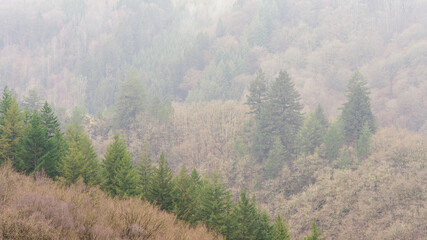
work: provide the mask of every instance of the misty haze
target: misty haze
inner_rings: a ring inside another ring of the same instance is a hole
[[[0,239],[225,239],[229,240],[406,239],[427,239],[427,0],[93,0],[0,0]]]

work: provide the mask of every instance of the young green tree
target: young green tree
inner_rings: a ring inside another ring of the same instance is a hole
[[[139,184],[140,184],[139,188],[141,189],[141,196],[144,200],[145,199],[148,193],[150,185],[150,182],[152,178],[154,170],[150,158],[150,154],[147,143],[146,145],[145,143],[139,156],[139,159],[136,164],[136,169],[138,173],[140,182]]]
[[[330,161],[336,160],[339,157],[340,151],[344,143],[344,138],[338,126],[338,123],[336,123],[331,125],[331,126],[325,135],[323,140],[325,144],[324,157]]]
[[[359,159],[363,160],[367,158],[369,155],[370,142],[372,134],[371,130],[368,123],[365,123],[363,127],[360,135],[358,140],[356,152]]]
[[[60,125],[58,120],[55,114],[49,104],[46,101],[40,111],[41,120],[43,125],[46,130],[46,136],[48,140],[48,154],[46,158],[45,169],[47,175],[52,178],[58,176],[58,170],[59,164],[61,159],[65,153],[65,142],[63,138],[63,135],[60,129]]]
[[[195,194],[197,190],[195,183],[191,177],[187,172],[185,165],[181,169],[179,173],[173,181],[174,188],[173,192],[174,206],[173,211],[178,218],[185,221],[190,222],[194,218],[196,211],[197,205],[196,197],[198,196]]]
[[[316,118],[319,122],[322,127],[322,134],[325,134],[329,127],[329,121],[323,110],[323,109],[319,103],[314,113]]]
[[[49,149],[50,145],[47,137],[47,133],[46,129],[43,125],[42,119],[37,111],[34,111],[31,115],[29,122],[24,131],[23,137],[19,143],[19,150],[18,157],[22,164],[22,170],[28,173],[32,173],[46,168],[46,161],[48,157]]]
[[[33,88],[28,92],[28,96],[25,97],[23,103],[24,108],[26,108],[30,111],[39,110],[42,106],[42,98],[39,94],[37,90],[38,89]]]
[[[347,95],[347,101],[345,104],[344,102],[341,118],[343,125],[343,131],[346,142],[350,145],[354,146],[357,142],[363,129],[363,125],[366,123],[374,134],[375,130],[375,119],[373,114],[371,110],[369,94],[369,90],[366,82],[360,72],[355,72],[353,76],[349,82],[346,97]]]
[[[159,206],[163,210],[170,212],[173,210],[173,199],[172,192],[174,187],[172,179],[173,177],[172,171],[168,165],[165,157],[163,152],[160,157],[158,167],[154,171],[149,187],[147,194],[147,199],[151,202]]]
[[[291,238],[291,236],[280,214],[279,214],[275,221],[274,220],[273,226],[271,239],[274,240],[290,240]]]
[[[6,85],[2,93],[2,97],[0,101],[0,125],[4,125],[4,119],[7,111],[12,103],[13,95],[12,93]]]
[[[229,215],[232,208],[233,204],[231,200],[230,192],[222,185],[219,179],[219,175],[215,172],[209,179],[204,181],[203,186],[200,193],[200,205],[197,214],[199,219],[210,229],[219,233],[223,234],[229,232],[228,226],[229,220]]]
[[[135,118],[138,114],[144,111],[145,107],[145,93],[143,83],[141,78],[138,73],[136,69],[132,68],[127,72],[125,81],[120,83],[118,92],[115,99],[115,122],[119,128],[129,125]]]
[[[80,177],[87,185],[94,185],[99,183],[99,165],[96,153],[89,139],[81,126],[74,123],[68,127],[65,138],[67,147],[65,154],[60,164],[59,169],[60,174],[65,180],[68,184],[75,183]]]
[[[253,240],[257,239],[258,231],[259,231],[258,218],[259,218],[256,206],[255,207],[255,202],[253,199],[251,200],[247,197],[246,190],[243,190],[240,195],[240,197],[234,210],[232,216],[235,220],[236,225],[233,238],[237,239],[248,240]]]
[[[312,113],[305,119],[304,123],[297,136],[297,146],[299,150],[298,153],[304,156],[313,154],[316,148],[320,146],[323,140],[324,133],[325,130],[320,121],[317,117],[317,113]]]
[[[24,126],[24,122],[23,115],[19,108],[16,98],[17,97],[13,97],[9,107],[6,111],[3,120],[4,125],[0,125],[0,133],[1,131],[0,140],[0,165],[4,162],[8,160],[12,162],[13,166],[18,170],[22,168],[22,162],[17,156],[19,152],[19,143],[23,135]]]
[[[267,92],[267,82],[265,79],[265,75],[261,68],[257,73],[255,80],[251,81],[249,88],[249,95],[247,96],[247,100],[246,104],[248,104],[250,108],[250,113],[255,115],[255,117],[258,121],[260,118],[262,105],[264,102],[266,98]]]
[[[101,187],[112,195],[127,196],[137,195],[139,193],[138,189],[138,185],[139,181],[138,175],[132,164],[132,160],[129,153],[128,153],[126,144],[124,140],[117,135],[116,135],[113,142],[109,146],[105,155],[104,160],[102,164],[103,169],[102,172],[102,178],[103,176]]]
[[[322,233],[319,231],[317,226],[316,221],[313,221],[312,226],[312,231],[310,235],[304,238],[304,240],[323,240],[326,238],[322,238],[320,237]]]

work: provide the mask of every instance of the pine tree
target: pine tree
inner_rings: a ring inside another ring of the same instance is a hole
[[[198,210],[198,218],[210,229],[222,234],[223,234],[230,231],[227,229],[227,225],[229,225],[229,215],[232,208],[232,203],[230,194],[221,183],[219,179],[219,175],[216,173],[214,173],[209,180],[204,181],[203,186],[201,190],[200,197],[200,206]]]
[[[257,210],[255,205],[255,201],[248,198],[245,190],[243,190],[240,195],[240,197],[235,208],[233,215],[237,224],[236,228],[234,232],[234,236],[236,239],[249,240],[253,240],[257,239],[257,235],[259,228],[257,220],[258,220],[258,215]]]
[[[290,240],[291,238],[291,236],[280,214],[279,214],[273,224],[272,235],[272,240]]]
[[[103,179],[101,187],[108,192],[113,196],[119,195],[122,196],[129,196],[138,194],[138,181],[139,183],[138,175],[136,171],[133,167],[131,158],[129,153],[128,153],[125,141],[123,139],[116,135],[113,142],[109,146],[106,153],[102,166]]]
[[[358,158],[362,160],[366,159],[369,155],[370,141],[372,133],[368,123],[365,123],[362,129],[357,145],[357,150],[356,148]]]
[[[322,233],[319,231],[317,226],[316,221],[313,221],[312,226],[312,231],[310,235],[304,238],[304,240],[323,240],[326,238],[322,238],[320,237]]]
[[[4,162],[10,160],[15,168],[19,170],[22,168],[22,164],[21,160],[17,157],[19,150],[19,143],[23,135],[24,125],[24,121],[22,113],[17,102],[16,97],[13,97],[9,107],[6,112],[3,119],[3,124],[5,125],[0,125],[0,132],[2,133],[0,136],[0,165]]]
[[[154,171],[147,194],[147,198],[150,202],[154,203],[159,206],[163,210],[165,210],[169,212],[173,210],[173,198],[172,194],[173,188],[173,184],[172,180],[173,176],[172,171],[168,165],[163,152],[160,157],[158,167]]]
[[[329,123],[328,119],[323,110],[323,109],[320,104],[319,104],[316,109],[315,114],[316,119],[317,119],[322,127],[322,135],[325,134],[329,127]]]
[[[195,184],[192,179],[190,175],[188,175],[186,167],[185,168],[185,164],[181,169],[179,173],[174,180],[174,188],[173,192],[174,206],[173,211],[178,218],[185,221],[190,222],[194,217],[196,209],[196,197],[197,197],[195,193],[197,189]]]
[[[40,111],[41,113],[41,119],[42,117],[43,124],[47,131],[47,137],[51,138],[52,137],[58,132],[60,132],[60,125],[58,120],[49,104],[46,101]]]
[[[2,97],[0,101],[0,125],[4,125],[4,119],[7,111],[12,103],[13,95],[12,93],[6,85],[2,93]]]
[[[267,83],[265,79],[265,75],[261,68],[257,73],[255,80],[250,83],[249,91],[249,95],[247,96],[247,100],[246,104],[248,104],[250,108],[250,113],[255,115],[255,119],[259,120],[261,115],[261,109],[266,97],[267,91]]]
[[[22,163],[22,170],[28,173],[31,173],[45,169],[49,151],[49,142],[47,138],[47,133],[46,129],[43,125],[42,119],[37,111],[34,111],[31,115],[30,121],[25,130],[22,138],[19,144],[19,151],[18,155],[19,159]]]
[[[147,143],[146,145],[145,143],[144,146],[142,150],[140,155],[139,160],[136,164],[136,169],[138,173],[140,181],[140,183],[139,187],[141,190],[141,196],[144,200],[148,194],[150,182],[153,175],[153,171],[154,171],[150,158],[150,154]]]
[[[347,144],[351,145],[355,145],[357,143],[363,128],[363,126],[366,122],[373,133],[376,131],[375,124],[375,119],[370,107],[369,90],[363,77],[359,72],[355,72],[348,85],[347,93],[347,97],[348,101],[344,103],[341,117],[343,125],[343,131]]]
[[[75,183],[80,177],[87,185],[94,185],[99,183],[99,164],[97,159],[97,155],[89,139],[81,126],[76,124],[73,124],[68,127],[65,138],[66,140],[67,149],[59,167],[59,171],[61,175],[67,183]]]

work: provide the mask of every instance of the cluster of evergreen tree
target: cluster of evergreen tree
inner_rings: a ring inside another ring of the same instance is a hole
[[[255,79],[250,84],[247,102],[250,108],[250,113],[254,115],[256,130],[253,138],[252,151],[256,159],[264,163],[265,173],[266,178],[275,178],[280,170],[283,163],[291,161],[297,157],[311,155],[318,151],[320,156],[331,161],[339,160],[337,166],[342,167],[348,166],[350,148],[354,148],[358,159],[365,159],[369,154],[369,143],[371,135],[376,131],[375,120],[370,107],[369,90],[363,77],[359,72],[355,72],[348,85],[347,95],[347,102],[344,103],[341,116],[335,123],[330,124],[320,104],[315,111],[304,118],[301,112],[300,96],[296,90],[294,84],[286,72],[281,71],[275,81],[268,83],[263,72],[259,70]]]
[[[147,147],[145,147],[135,165],[124,139],[116,135],[105,153],[104,159],[100,162],[91,142],[79,122],[72,122],[68,125],[65,134],[61,132],[59,121],[47,101],[40,109],[35,108],[32,113],[26,108],[22,111],[16,96],[6,87],[3,92],[2,98],[0,102],[0,164],[7,161],[11,161],[16,170],[28,174],[43,172],[52,179],[58,179],[66,184],[73,184],[80,180],[91,186],[99,185],[101,189],[116,197],[140,197],[158,206],[163,210],[176,214],[177,218],[193,225],[204,224],[211,230],[224,236],[228,239],[290,239],[290,234],[283,220],[279,215],[272,225],[268,214],[259,208],[254,197],[250,198],[245,190],[240,193],[240,197],[237,202],[233,201],[230,192],[221,182],[218,174],[212,174],[208,177],[202,178],[194,168],[190,175],[184,165],[175,178],[171,169],[168,165],[164,154],[161,155],[156,166],[151,162]]]

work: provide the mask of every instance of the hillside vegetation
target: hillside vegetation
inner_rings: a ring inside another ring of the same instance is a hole
[[[126,199],[113,199],[103,192],[95,188],[88,187],[81,182],[67,187],[42,176],[31,177],[16,173],[8,164],[0,168],[0,239],[7,239],[120,239],[222,239],[221,236],[211,234],[203,226],[191,227],[187,224],[176,219],[174,215],[164,212],[144,201],[132,198]]]

